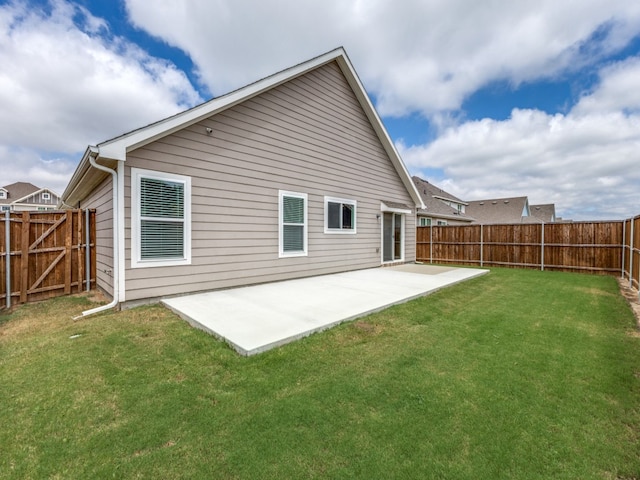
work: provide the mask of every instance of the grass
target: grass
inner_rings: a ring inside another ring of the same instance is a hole
[[[491,274],[341,326],[278,349],[250,358],[240,357],[222,343],[188,325],[160,306],[147,306],[72,322],[71,317],[92,304],[86,297],[67,297],[21,307],[0,321],[0,478],[250,478],[585,479],[640,479],[640,354],[634,319],[613,278],[560,273],[495,269]]]

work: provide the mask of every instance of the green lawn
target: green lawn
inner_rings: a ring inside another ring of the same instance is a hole
[[[240,357],[224,344],[191,327],[160,306],[151,306],[74,321],[70,318],[92,305],[86,297],[68,297],[26,306],[0,318],[0,478],[164,478],[298,479],[302,478],[429,479],[640,479],[640,346],[633,316],[613,278],[548,272],[494,269],[490,274],[251,358]]]

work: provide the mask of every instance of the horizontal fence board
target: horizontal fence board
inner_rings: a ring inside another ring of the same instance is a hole
[[[459,225],[418,227],[416,247],[417,260],[422,262],[482,266],[492,266],[584,272],[625,276],[637,289],[640,272],[640,216],[624,221],[606,221],[541,224]]]

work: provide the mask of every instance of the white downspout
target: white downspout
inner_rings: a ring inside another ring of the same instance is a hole
[[[113,199],[113,256],[113,300],[108,304],[104,305],[85,311],[79,316],[74,318],[74,320],[80,318],[95,314],[115,307],[119,304],[119,237],[118,230],[119,226],[118,219],[118,184],[117,171],[96,163],[96,159],[98,152],[92,149],[89,156],[89,161],[92,166],[97,169],[108,173],[112,175]]]

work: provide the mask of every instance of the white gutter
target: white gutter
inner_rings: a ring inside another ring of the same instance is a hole
[[[113,265],[113,300],[108,304],[104,305],[85,311],[79,316],[74,318],[74,320],[80,318],[95,314],[116,307],[119,302],[119,252],[118,217],[118,178],[117,171],[96,163],[96,158],[98,155],[98,150],[94,147],[90,147],[89,158],[90,165],[97,169],[108,173],[112,175],[113,199]]]

